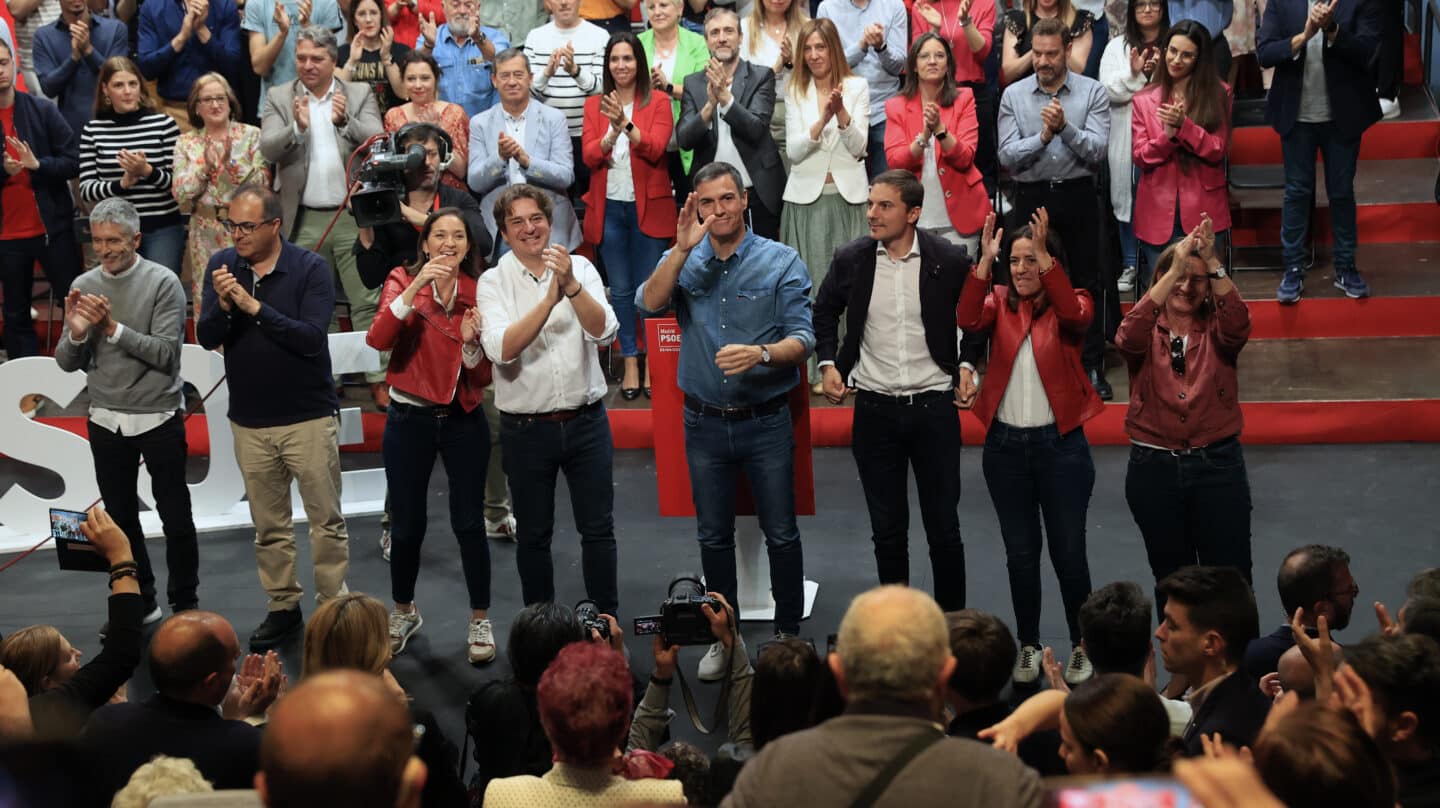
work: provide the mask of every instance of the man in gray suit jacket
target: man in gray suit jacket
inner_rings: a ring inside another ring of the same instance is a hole
[[[276,183],[283,209],[282,232],[296,245],[320,254],[332,266],[349,306],[352,329],[366,332],[375,316],[380,290],[367,288],[360,277],[353,249],[358,233],[353,215],[338,212],[346,203],[349,184],[347,169],[352,153],[370,137],[384,130],[377,99],[368,85],[342,81],[333,77],[339,51],[333,31],[317,26],[305,26],[296,37],[297,80],[270,87],[263,107],[261,145],[262,156],[278,166]],[[382,370],[366,374],[378,404],[389,404]],[[323,245],[318,243],[333,219],[335,223]]]
[[[474,116],[470,123],[468,182],[471,189],[482,196],[480,207],[488,229],[501,235],[493,215],[494,200],[509,185],[529,184],[541,189],[550,197],[553,207],[552,240],[572,251],[582,242],[581,230],[567,190],[574,181],[573,149],[564,113],[539,102],[531,96],[532,75],[529,62],[521,48],[509,48],[496,55],[492,77],[501,102]],[[496,254],[500,255],[509,247],[496,238]]]
[[[682,111],[676,132],[678,147],[695,151],[692,165],[697,169],[715,161],[727,162],[740,170],[748,194],[751,229],[759,236],[778,241],[781,208],[786,176],[777,145],[769,132],[776,96],[774,71],[739,58],[742,38],[738,15],[728,8],[717,8],[706,14],[705,36],[712,58],[705,69],[686,76],[683,85]]]
[[[1013,755],[969,739],[946,737],[939,721],[946,685],[957,663],[949,648],[946,618],[926,593],[901,585],[886,585],[857,596],[842,621],[829,665],[848,704],[843,714],[820,725],[773,740],[744,767],[721,808],[772,805],[850,805],[865,793],[875,807],[982,806],[989,808],[1039,808],[1046,800],[1039,776]]]

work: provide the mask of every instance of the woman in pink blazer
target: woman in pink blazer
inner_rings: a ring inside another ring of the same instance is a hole
[[[1139,289],[1145,289],[1161,252],[1200,224],[1203,214],[1209,214],[1218,237],[1227,238],[1231,223],[1224,161],[1230,144],[1230,88],[1216,77],[1207,30],[1195,21],[1184,20],[1172,27],[1160,41],[1164,69],[1157,71],[1152,85],[1132,98],[1132,138],[1134,163],[1140,170],[1132,222],[1145,264],[1140,274]]]
[[[978,255],[979,234],[992,207],[975,160],[979,132],[973,91],[956,85],[953,53],[947,40],[930,31],[918,36],[910,49],[906,69],[906,78],[899,94],[886,101],[886,158],[891,169],[908,170],[920,178],[925,189],[925,201],[917,226],[967,248],[972,256]]]

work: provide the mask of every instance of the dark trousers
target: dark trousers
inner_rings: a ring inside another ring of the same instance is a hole
[[[1384,17],[1382,24],[1382,35],[1381,46],[1374,57],[1378,97],[1385,99],[1396,99],[1403,81],[1404,65],[1405,4],[1396,0],[1388,0],[1382,4]]]
[[[1229,73],[1233,58],[1227,39],[1222,33],[1213,39],[1211,45],[1217,74],[1221,81],[1230,82]]]
[[[1008,230],[1012,233],[1028,223],[1032,214],[1041,206],[1047,209],[1051,230],[1060,239],[1063,255],[1058,256],[1074,288],[1088,290],[1096,303],[1119,295],[1115,290],[1116,278],[1112,267],[1102,267],[1100,244],[1102,229],[1101,204],[1094,179],[1082,178],[1052,185],[1044,182],[1017,183],[1015,205],[1010,215]],[[1087,333],[1082,351],[1082,362],[1085,368],[1103,373],[1104,317],[1095,316]]]
[[[590,170],[584,162],[582,152],[582,137],[571,137],[574,178],[568,194],[573,201],[580,202],[590,185]]]
[[[996,180],[997,168],[997,129],[995,96],[991,87],[985,82],[966,82],[959,85],[971,89],[974,96],[976,114],[978,125],[978,140],[974,160],[976,167],[980,170],[988,194],[993,192]]]
[[[4,346],[10,360],[37,355],[38,343],[31,313],[34,263],[39,262],[51,287],[56,307],[62,303],[73,281],[81,271],[80,253],[74,234],[68,225],[49,236],[18,239],[0,240],[0,289],[3,293]]]
[[[510,484],[513,513],[517,521],[517,564],[526,605],[555,600],[551,546],[554,527],[556,473],[563,472],[567,481],[576,528],[581,540],[581,564],[586,593],[607,614],[618,615],[617,554],[613,520],[613,443],[605,407],[598,401],[583,408],[575,418],[565,421],[538,420],[521,415],[501,414],[501,439],[504,469]],[[480,498],[478,489],[471,495]]]
[[[795,512],[794,485],[794,436],[788,407],[744,420],[728,420],[712,415],[704,415],[687,406],[683,411],[687,459],[696,511],[702,566],[708,590],[722,594],[739,611],[734,532],[737,475],[743,473],[748,480],[759,524],[766,541],[775,609],[775,631],[797,635],[804,607],[803,553]]]
[[[198,543],[192,516],[190,496],[186,482],[187,445],[183,417],[177,414],[162,425],[142,434],[130,436],[119,435],[91,421],[87,425],[97,482],[105,509],[127,536],[138,571],[141,592],[147,612],[154,608],[157,597],[154,574],[139,519],[138,470],[142,457],[151,479],[151,490],[166,540],[167,596],[173,609],[194,608],[198,602]]]
[[[686,172],[679,150],[667,153],[667,166],[678,210],[684,203],[693,189],[693,185],[689,176]]]
[[[756,189],[752,187],[747,189],[748,201],[747,211],[750,218],[750,227],[756,234],[768,239],[779,240],[780,218],[780,212],[770,210],[761,199]]]
[[[449,487],[450,526],[460,548],[460,559],[471,609],[489,609],[491,566],[485,528],[483,498],[490,441],[489,428],[481,407],[467,413],[454,403],[449,408],[417,407],[394,401],[387,410],[382,452],[387,481],[391,531],[390,580],[395,603],[413,603],[427,524],[427,487],[438,455],[444,465]]]
[[[605,30],[612,35],[619,33],[631,32],[631,23],[630,16],[628,13],[609,18],[597,19],[590,19],[589,21]]]
[[[961,492],[960,465],[961,433],[950,390],[919,395],[913,403],[860,390],[854,402],[852,447],[868,508],[880,583],[910,583],[908,544],[910,513],[907,479],[913,469],[922,519],[930,550],[936,600],[944,612],[964,609],[966,597],[965,560],[957,509]]]
[[[1186,565],[1233,566],[1251,580],[1251,497],[1242,449],[1238,438],[1230,438],[1184,454],[1132,445],[1126,480],[1126,500],[1143,538],[1152,572],[1157,582]],[[1157,614],[1163,611],[1164,598],[1156,591]]]
[[[1041,550],[1047,539],[1051,562],[1059,581],[1070,641],[1077,645],[1081,637],[1078,622],[1079,609],[1092,590],[1086,550],[1086,516],[1096,474],[1088,443],[1082,427],[1061,435],[1053,424],[1036,428],[1013,428],[997,420],[988,429],[983,456],[983,471],[1000,527],[1007,557],[1007,567],[1019,642],[1037,647],[1040,642],[1041,591],[1040,568]]]
[[[1283,194],[1281,231],[1282,255],[1286,268],[1305,267],[1308,260],[1307,240],[1311,209],[1314,203],[1317,152],[1323,160],[1333,239],[1333,266],[1338,269],[1354,269],[1358,241],[1357,208],[1354,185],[1361,143],[1360,136],[1348,137],[1339,133],[1332,124],[1297,122],[1281,140],[1285,188]]]
[[[870,122],[867,137],[867,146],[866,165],[867,175],[871,180],[888,169],[888,162],[885,152],[885,144],[886,121]]]

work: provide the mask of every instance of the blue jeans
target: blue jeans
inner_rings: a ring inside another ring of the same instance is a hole
[[[467,413],[455,404],[447,408],[417,407],[394,401],[388,409],[381,450],[386,473],[392,541],[390,571],[392,597],[396,603],[414,603],[421,552],[428,522],[427,511],[428,484],[438,454],[444,465],[449,486],[450,526],[460,548],[461,563],[471,610],[490,608],[491,567],[484,521],[483,496],[490,440],[488,424],[481,407]]]
[[[881,173],[888,171],[888,163],[885,153],[885,143],[886,121],[876,122],[872,120],[869,124],[866,163],[867,176],[872,180]]]
[[[664,240],[649,237],[640,231],[637,203],[606,199],[603,239],[599,247],[608,275],[612,306],[619,324],[619,335],[622,357],[632,357],[638,355],[635,298],[636,289],[649,278],[655,269],[668,243]]]
[[[1137,276],[1137,298],[1151,286],[1154,280],[1154,272],[1163,251],[1188,235],[1181,224],[1179,211],[1177,206],[1171,235],[1166,243],[1157,245],[1135,238],[1138,248],[1144,260],[1144,264]],[[1225,246],[1229,237],[1229,230],[1217,232],[1214,246],[1216,256],[1223,259],[1225,252]]]
[[[760,527],[766,539],[775,609],[775,630],[796,635],[803,612],[804,595],[803,554],[795,512],[793,454],[795,441],[788,407],[746,420],[729,420],[696,412],[687,406],[683,412],[686,440],[686,452],[696,512],[702,567],[709,590],[719,592],[738,608],[734,534],[736,488],[740,472],[749,481]]]
[[[556,472],[564,472],[570,494],[572,511],[581,543],[581,566],[587,597],[595,601],[604,613],[618,615],[617,555],[613,518],[613,444],[606,408],[598,401],[583,408],[574,418],[564,421],[543,420],[522,415],[500,414],[503,466],[510,483],[512,511],[517,521],[517,564],[525,605],[555,601],[551,544],[554,528]],[[470,493],[479,503],[482,491],[476,488]]]
[[[1251,498],[1242,446],[1237,438],[1229,438],[1185,454],[1132,445],[1125,484],[1127,502],[1143,538],[1149,562],[1156,583],[1185,565],[1232,566],[1251,580]],[[1157,615],[1163,611],[1164,598],[1156,591]]]
[[[995,420],[988,431],[982,460],[983,472],[999,522],[1006,551],[1008,572],[1019,642],[1028,645],[1039,645],[1041,604],[1040,551],[1048,536],[1051,561],[1059,581],[1071,644],[1081,641],[1077,612],[1092,590],[1086,550],[1086,518],[1096,472],[1082,427],[1061,436],[1054,425],[1035,428],[1014,428]]]
[[[184,249],[187,236],[187,231],[185,225],[175,224],[143,232],[139,252],[142,257],[166,267],[179,275],[182,270]]]
[[[1360,138],[1348,139],[1337,132],[1333,125],[1297,122],[1288,135],[1281,139],[1285,184],[1283,200],[1281,234],[1283,257],[1286,268],[1304,267],[1309,259],[1306,244],[1311,205],[1314,198],[1317,151],[1323,158],[1333,237],[1333,263],[1337,270],[1354,269],[1357,242],[1356,205],[1354,193],[1354,182],[1360,147]]]
[[[1138,258],[1137,242],[1132,222],[1121,221],[1117,219],[1118,231],[1122,253],[1122,267],[1136,267]]]

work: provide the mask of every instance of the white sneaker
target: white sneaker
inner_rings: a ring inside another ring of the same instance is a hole
[[[142,619],[142,625],[148,625],[156,623],[162,620],[164,616],[161,608],[158,604],[154,609],[145,615]]]
[[[471,664],[490,662],[495,658],[496,648],[494,640],[492,622],[488,619],[472,619],[469,624],[467,643],[467,651],[468,659]]]
[[[1393,99],[1388,99],[1380,98],[1379,102],[1382,113],[1382,119],[1387,120],[1392,120],[1398,118],[1402,112],[1397,98]]]
[[[1138,271],[1136,267],[1132,266],[1127,266],[1123,268],[1117,282],[1117,288],[1119,292],[1125,293],[1129,293],[1134,290]]]
[[[499,521],[492,521],[487,517],[485,521],[487,538],[513,543],[517,542],[517,523],[513,514],[507,514],[505,518]]]
[[[711,682],[719,681],[725,678],[727,657],[723,643],[715,642],[709,648],[706,654],[699,663],[697,674],[700,681]]]
[[[1064,682],[1072,686],[1077,685],[1093,677],[1094,673],[1093,667],[1082,646],[1073,646],[1069,662],[1063,673]]]
[[[1037,681],[1041,673],[1041,663],[1042,653],[1039,647],[1031,645],[1025,645],[1021,648],[1012,672],[1012,680],[1018,684],[1031,684]]]
[[[388,528],[382,530],[379,540],[379,544],[383,560],[387,562],[391,561],[391,551],[392,539],[390,530]]]
[[[389,616],[389,635],[392,654],[397,656],[402,653],[408,641],[420,628],[423,624],[423,619],[417,609],[413,612],[405,612],[397,610],[392,611]]]

